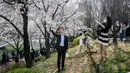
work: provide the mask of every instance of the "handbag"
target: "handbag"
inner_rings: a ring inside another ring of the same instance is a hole
[[[99,36],[101,32],[101,31],[103,28],[99,25],[97,28],[97,35]]]
[[[69,55],[68,50],[66,53],[66,56],[68,59]]]

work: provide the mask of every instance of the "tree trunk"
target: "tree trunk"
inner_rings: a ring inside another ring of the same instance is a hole
[[[28,15],[27,17],[28,8],[25,4],[24,6],[24,13],[22,14],[23,18],[23,24],[24,22],[23,28],[24,36],[23,40],[24,38],[24,51],[25,59],[27,67],[27,68],[31,68],[33,64],[32,61],[30,51],[30,47],[28,33]]]
[[[42,49],[43,48],[42,45],[41,40],[41,36],[39,36],[39,48]]]
[[[116,13],[115,8],[116,4],[115,6],[115,0],[113,2],[113,8],[111,13],[112,15],[111,14],[112,18],[113,22],[112,20],[113,28],[113,40],[114,46],[115,56],[119,56],[117,55],[118,51],[117,53],[118,49],[118,44],[117,39],[116,26],[116,17],[115,19],[116,15],[115,11]]]
[[[50,34],[47,30],[46,24],[47,24],[45,20],[44,22],[44,26],[45,34],[44,38],[45,36],[45,40],[46,52],[46,58],[49,58],[50,56],[50,39],[49,41],[50,37]]]
[[[49,31],[48,33],[46,27],[45,26],[45,37],[46,35],[45,40],[46,52],[46,58],[49,58],[50,56],[50,41],[49,38],[50,40],[50,36]]]
[[[50,48],[49,39],[47,38],[45,42],[46,48],[46,58],[49,58],[50,56]]]

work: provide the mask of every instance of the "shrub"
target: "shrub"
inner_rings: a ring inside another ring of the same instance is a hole
[[[17,68],[19,69],[12,70],[7,73],[36,73],[34,70],[26,68]]]
[[[74,47],[78,45],[79,45],[79,37],[77,37],[77,39],[76,37],[72,43],[72,46],[70,47]]]
[[[72,46],[70,47],[74,47],[78,45],[79,45],[80,36],[76,38],[75,38],[73,42],[72,41]],[[85,35],[83,33],[82,37],[83,35],[83,39]]]

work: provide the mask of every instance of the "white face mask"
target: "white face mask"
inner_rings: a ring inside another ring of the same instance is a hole
[[[119,21],[118,22],[117,20],[116,25],[119,26]]]
[[[105,23],[108,21],[105,19],[102,21]]]
[[[116,23],[117,24],[119,24],[118,20]]]

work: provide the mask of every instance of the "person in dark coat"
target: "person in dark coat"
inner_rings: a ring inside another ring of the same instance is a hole
[[[128,27],[128,25],[127,21],[125,21],[122,26],[123,37],[123,41],[126,41],[127,39],[126,31]]]
[[[15,52],[14,51],[10,54],[12,55],[12,59],[15,60]]]
[[[45,56],[45,48],[44,47],[40,49],[40,54],[43,56]]]
[[[24,58],[23,57],[23,51],[21,49],[20,54],[20,59]]]
[[[33,61],[35,56],[34,53],[35,55],[35,51],[32,47],[31,51],[32,50],[31,54],[32,58]]]
[[[130,25],[128,24],[126,31],[126,35],[129,39],[130,37]]]
[[[63,71],[64,70],[64,66],[66,53],[68,49],[68,38],[69,37],[65,36],[64,31],[65,31],[63,27],[60,27],[59,30],[60,34],[56,34],[55,32],[50,29],[53,35],[57,37],[57,41],[56,45],[58,56],[57,60],[57,64],[58,72],[60,72],[62,68]],[[62,58],[62,67],[61,69],[60,66],[61,63],[60,62]]]
[[[9,61],[9,56],[7,51],[6,56],[6,62],[8,65]]]
[[[15,63],[18,63],[19,61],[19,56],[17,54],[15,57]]]
[[[6,56],[5,52],[3,52],[2,57],[2,61],[5,66],[6,63]]]

